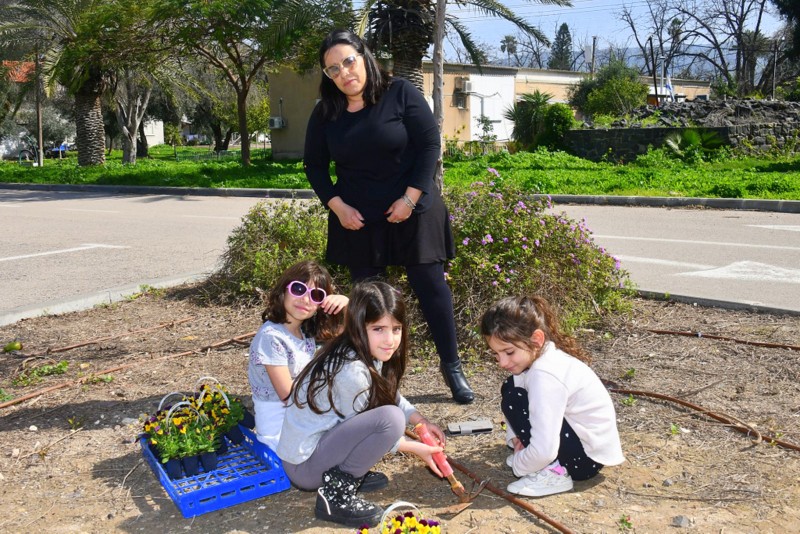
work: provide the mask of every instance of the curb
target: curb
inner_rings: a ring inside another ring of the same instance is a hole
[[[134,295],[142,293],[142,286],[147,286],[158,289],[165,289],[203,280],[207,277],[207,273],[192,273],[175,277],[156,279],[135,284],[106,289],[96,293],[87,294],[68,299],[54,301],[29,307],[22,307],[13,309],[0,315],[0,327],[13,324],[23,319],[34,318],[47,315],[59,315],[68,313],[88,310],[100,305],[107,305],[124,300]]]
[[[694,305],[740,311],[754,312],[761,314],[800,316],[800,310],[795,310],[771,307],[745,302],[726,301],[706,298],[688,296],[669,293],[638,289],[636,292],[640,297],[658,301],[671,301]]]
[[[534,194],[534,198],[550,198],[553,202],[563,204],[583,204],[617,206],[673,207],[702,207],[715,209],[761,211],[788,213],[800,213],[800,201],[786,200],[742,199],[687,197],[608,196],[590,195],[556,195]],[[18,184],[0,183],[0,190],[62,191],[113,194],[129,194],[168,195],[183,196],[187,195],[206,196],[270,198],[295,199],[312,199],[317,196],[311,189],[261,189],[239,188],[222,189],[218,188],[184,188],[180,187],[84,185],[46,184]]]

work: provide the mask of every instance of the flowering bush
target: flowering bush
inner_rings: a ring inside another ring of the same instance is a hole
[[[457,248],[456,257],[447,264],[447,276],[453,293],[457,322],[466,336],[476,337],[477,322],[484,309],[492,302],[505,296],[537,293],[543,295],[558,308],[565,327],[569,329],[584,323],[600,313],[624,308],[625,289],[630,285],[626,273],[620,269],[619,261],[595,244],[584,221],[578,222],[548,211],[552,207],[549,197],[537,199],[527,192],[505,184],[497,171],[489,167],[486,181],[473,183],[469,190],[451,190],[446,195]]]
[[[435,520],[418,519],[413,512],[409,511],[403,514],[399,514],[395,517],[380,526],[380,530],[381,534],[409,534],[413,533],[422,534],[441,534],[441,529],[440,524]],[[361,526],[357,532],[359,534],[369,534],[369,526]]]

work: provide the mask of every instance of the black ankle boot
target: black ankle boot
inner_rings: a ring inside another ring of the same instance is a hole
[[[446,383],[450,389],[454,400],[459,403],[464,404],[468,404],[474,401],[474,393],[469,386],[463,373],[461,362],[459,359],[454,362],[442,362],[440,366],[441,371]]]
[[[357,496],[357,492],[362,480],[340,470],[338,466],[330,469],[323,474],[323,485],[319,488],[315,509],[315,516],[319,519],[337,523],[352,527],[359,527],[363,525],[376,526],[384,512],[382,508]]]

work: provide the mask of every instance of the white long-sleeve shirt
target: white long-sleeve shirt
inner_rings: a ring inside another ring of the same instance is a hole
[[[515,386],[525,389],[528,393],[529,417],[531,425],[531,440],[529,446],[514,455],[513,468],[515,475],[522,476],[540,471],[557,457],[562,423],[565,418],[580,439],[586,453],[590,458],[604,465],[618,465],[625,461],[616,424],[616,415],[610,395],[598,377],[585,363],[556,348],[551,341],[543,347],[542,353],[527,371],[513,377]],[[507,424],[507,438],[510,446],[514,433]]]

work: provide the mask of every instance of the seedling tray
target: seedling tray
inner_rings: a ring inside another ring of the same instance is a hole
[[[271,449],[257,440],[251,430],[240,426],[245,437],[241,445],[234,445],[228,442],[229,449],[226,454],[219,456],[218,467],[214,470],[206,473],[201,470],[199,475],[173,480],[168,477],[161,464],[151,451],[145,436],[140,442],[145,459],[166,491],[186,519],[232,506],[289,489],[291,484],[283,468],[280,460]]]

